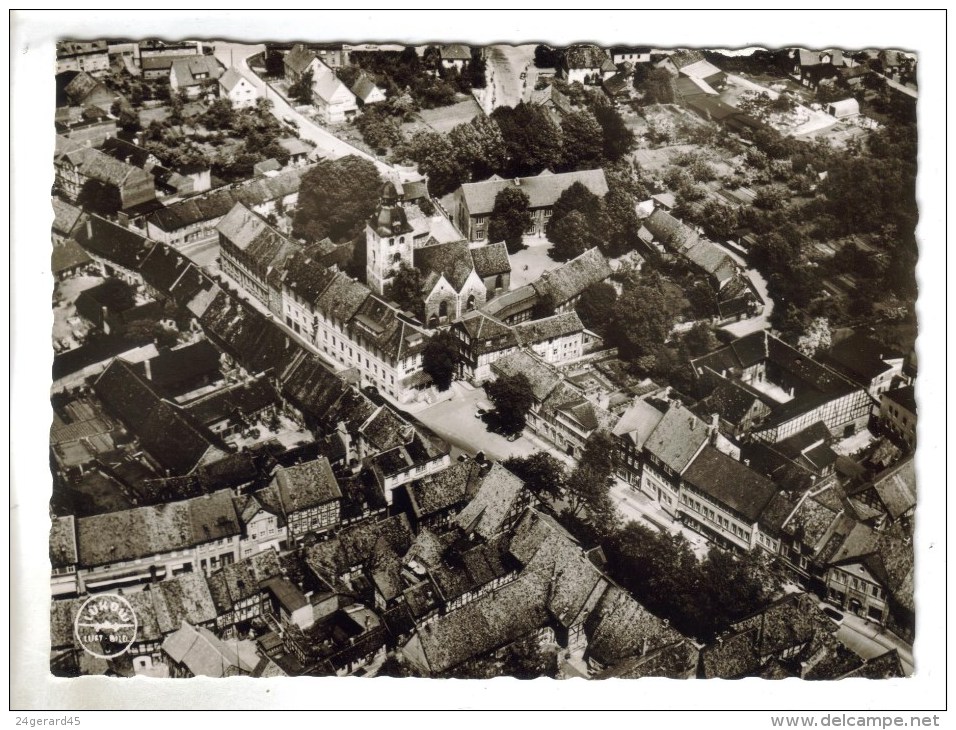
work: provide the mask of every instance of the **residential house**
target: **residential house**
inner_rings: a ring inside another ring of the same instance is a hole
[[[833,78],[838,75],[840,69],[847,65],[847,60],[840,49],[830,49],[816,51],[801,48],[792,50],[791,55],[793,62],[792,76],[803,85],[814,89],[824,80]]]
[[[374,80],[366,72],[361,72],[356,79],[351,88],[352,92],[361,106],[365,106],[382,102],[386,100],[385,92],[375,84]]]
[[[641,472],[641,490],[657,501],[668,514],[675,516],[681,508],[681,486],[684,473],[714,437],[713,429],[677,401],[674,401],[646,439],[643,446],[644,462]]]
[[[230,641],[224,641],[204,627],[195,627],[184,620],[180,629],[163,640],[162,649],[164,661],[169,665],[170,676],[175,678],[204,676],[218,678],[238,676],[251,676],[261,660],[255,642],[245,639]]]
[[[79,146],[87,146],[98,147],[107,140],[116,137],[119,132],[119,126],[117,120],[97,107],[88,106],[83,108],[69,107],[57,108],[54,127],[57,135],[57,145],[55,155],[59,155],[64,144],[71,142]]]
[[[681,76],[701,80],[712,88],[718,89],[724,86],[726,79],[726,74],[705,59],[703,52],[696,50],[681,50],[667,56],[657,66],[665,68],[675,76]]]
[[[296,44],[283,58],[285,80],[291,85],[299,82],[307,72],[312,72],[314,80],[321,72],[322,63],[313,51],[301,44]]]
[[[770,480],[710,445],[706,445],[680,474],[680,513],[685,524],[689,523],[697,530],[718,542],[749,551],[757,545],[758,521],[778,490]]]
[[[514,326],[515,332],[520,342],[528,347],[546,363],[557,364],[576,359],[584,354],[585,330],[577,313],[573,310],[541,319],[521,323]]]
[[[55,158],[55,187],[69,202],[74,203],[80,200],[89,183],[94,183],[107,190],[114,191],[120,209],[130,208],[154,200],[156,196],[154,179],[150,174],[140,168],[116,159],[96,149],[82,146],[67,140]]]
[[[203,55],[194,57],[174,60],[170,68],[169,81],[172,90],[184,93],[191,99],[211,99],[218,98],[220,88],[218,81],[225,71],[214,56]]]
[[[573,112],[574,107],[569,98],[561,92],[551,83],[541,89],[533,89],[528,103],[544,109],[555,124],[559,126],[565,116]],[[539,68],[538,73],[539,80],[543,76]]]
[[[645,461],[644,450],[645,444],[664,416],[660,410],[644,399],[635,398],[631,404],[623,411],[611,431],[616,443],[614,458],[616,476],[626,482],[633,488],[640,488],[642,481],[642,472]]]
[[[498,359],[516,351],[521,345],[515,329],[484,313],[477,311],[468,313],[452,325],[452,331],[457,338],[459,348],[458,375],[477,383],[482,383],[491,377],[491,365]]]
[[[394,506],[406,514],[413,529],[418,535],[423,529],[436,530],[443,528],[474,498],[480,483],[481,466],[470,459],[453,463],[446,468],[400,486],[394,492]]]
[[[611,58],[612,63],[616,66],[626,62],[635,65],[641,63],[651,63],[651,48],[642,46],[614,46],[609,49],[609,53]]]
[[[883,424],[912,451],[915,450],[917,431],[917,405],[915,397],[915,386],[910,385],[898,389],[883,392],[880,398],[880,419]]]
[[[355,94],[324,64],[318,61],[319,67],[313,78],[311,90],[312,94],[312,102],[321,120],[328,124],[334,124],[344,122],[354,118],[358,111],[358,107]]]
[[[266,589],[266,583],[281,576],[282,570],[278,553],[271,549],[227,565],[212,573],[206,580],[209,592],[216,610],[215,626],[219,630],[244,624],[263,615],[271,610]]]
[[[631,75],[623,72],[619,72],[604,80],[601,85],[602,89],[613,102],[618,103],[626,102],[631,96],[633,87],[631,77]]]
[[[93,383],[93,390],[109,412],[123,422],[154,465],[169,475],[187,475],[201,465],[211,463],[225,456],[225,452],[214,436],[196,425],[173,404],[161,398],[152,385],[138,374],[130,364],[116,358]]]
[[[587,288],[610,277],[611,269],[606,257],[595,246],[557,268],[543,273],[532,285],[541,301],[547,301],[556,313],[572,312]]]
[[[183,501],[76,518],[78,592],[107,590],[138,585],[201,570],[206,573],[238,560],[240,527],[229,489]]]
[[[277,143],[285,150],[289,157],[287,167],[298,168],[309,164],[310,158],[313,153],[314,148],[299,138],[293,137],[285,137],[277,140]]]
[[[282,316],[281,293],[277,295],[269,285],[269,278],[284,268],[285,261],[301,246],[283,235],[242,203],[236,203],[217,225],[219,235],[220,259],[223,272],[267,306],[275,315]]]
[[[187,244],[215,241],[219,235],[216,227],[222,218],[238,203],[242,203],[256,213],[264,216],[280,207],[284,209],[295,208],[302,177],[309,167],[301,167],[288,170],[274,177],[268,178],[263,177],[210,191],[204,194],[173,203],[146,216],[140,221],[134,221],[152,239],[177,248]]]
[[[487,541],[513,528],[532,502],[532,495],[526,488],[523,481],[496,461],[488,471],[480,477],[480,483],[474,497],[468,504],[454,519],[454,524],[471,540],[478,538]]]
[[[858,100],[854,98],[849,98],[828,103],[826,109],[827,113],[838,119],[845,119],[860,115],[860,108]]]
[[[748,386],[747,390],[760,392],[771,411],[756,421],[751,432],[755,439],[770,442],[780,441],[819,421],[823,422],[832,434],[848,437],[866,422],[872,401],[866,390],[827,365],[805,356],[778,338],[763,331],[740,338],[713,353],[691,360],[703,392],[708,393],[719,384],[721,379],[732,380]]]
[[[267,487],[253,495],[261,498],[265,504],[279,504],[287,529],[288,539],[296,543],[310,533],[320,533],[332,528],[340,522],[342,492],[333,473],[328,458],[322,457],[316,460],[290,467],[277,469]]]
[[[59,41],[56,45],[56,73],[68,71],[84,72],[97,76],[101,76],[107,73],[110,67],[108,48],[106,41]]]
[[[218,80],[219,88],[219,97],[229,100],[233,108],[238,110],[254,108],[259,95],[258,89],[234,67],[230,67]]]
[[[564,50],[558,68],[558,75],[569,84],[577,82],[586,85],[600,85],[603,80],[617,73],[617,68],[605,50],[593,44],[580,44],[571,46]]]
[[[183,403],[183,409],[197,422],[201,424],[211,432],[223,438],[244,431],[257,422],[269,421],[279,406],[280,397],[272,380],[264,375],[227,385],[214,391]]]
[[[917,502],[917,490],[914,457],[909,456],[897,464],[885,470],[871,479],[863,480],[859,485],[848,484],[844,486],[847,495],[862,502],[884,514],[891,524],[901,520],[910,524],[914,515]]]
[[[385,497],[388,504],[392,504],[395,490],[402,485],[448,467],[451,462],[448,444],[435,442],[413,430],[408,440],[386,451],[373,455],[366,460],[366,468]]]
[[[439,54],[442,67],[447,69],[454,68],[460,72],[470,64],[472,56],[471,50],[467,45],[459,44],[452,44],[450,45],[442,45],[439,49]]]
[[[464,184],[442,199],[442,204],[459,230],[463,232],[470,241],[486,240],[490,213],[493,209],[496,196],[501,190],[511,187],[517,187],[528,196],[531,221],[527,234],[541,236],[551,215],[554,204],[563,192],[575,182],[579,182],[598,197],[603,197],[609,189],[602,169],[597,169],[555,174],[546,170],[535,176],[507,180],[496,175],[484,181]]]
[[[57,107],[75,107],[85,109],[90,107],[104,114],[109,113],[113,104],[119,97],[117,93],[112,91],[103,83],[90,74],[84,71],[65,71],[56,75],[57,98]]]

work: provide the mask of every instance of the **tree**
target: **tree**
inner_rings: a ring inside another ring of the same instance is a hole
[[[376,210],[383,182],[374,163],[366,159],[351,155],[334,160],[322,160],[303,175],[293,223],[293,235],[317,241],[327,237],[337,242],[352,240],[364,229],[365,223]]]
[[[281,77],[284,73],[284,58],[282,53],[277,50],[271,48],[267,48],[265,52],[264,63],[267,75],[273,78]]]
[[[674,93],[671,74],[665,69],[661,68],[654,68],[641,82],[635,74],[635,89],[645,92],[641,102],[645,105],[674,103]]]
[[[581,212],[575,210],[551,223],[549,222],[547,234],[552,245],[548,252],[550,257],[556,261],[567,261],[580,255],[597,244],[598,240],[595,236],[587,219]]]
[[[236,120],[236,113],[232,106],[231,101],[227,98],[223,97],[212,102],[203,114],[200,120],[205,127],[211,130],[223,130],[233,128]]]
[[[469,171],[472,179],[484,179],[503,170],[507,159],[507,153],[503,137],[497,123],[492,119],[480,114],[469,122],[457,125],[448,133],[448,141],[461,167]]]
[[[604,431],[595,431],[588,437],[577,466],[568,478],[565,493],[569,505],[568,510],[573,517],[583,511],[588,522],[602,534],[609,535],[617,528],[619,517],[610,493],[611,476],[613,471],[613,459],[616,448],[612,436]]]
[[[313,71],[309,70],[304,73],[298,81],[289,86],[288,92],[290,97],[299,104],[312,104]]]
[[[491,402],[495,406],[500,425],[505,433],[510,434],[518,433],[526,426],[526,417],[534,401],[532,387],[526,376],[522,372],[509,376],[503,376],[485,385],[486,392]]]
[[[617,161],[632,150],[635,143],[635,137],[633,131],[627,126],[615,107],[608,102],[604,101],[595,105],[594,115],[603,132],[603,152],[606,159],[612,161]]]
[[[797,341],[797,349],[804,355],[811,358],[815,356],[820,352],[828,350],[831,346],[832,338],[828,320],[822,317],[817,317],[811,321],[806,331]]]
[[[523,191],[516,187],[507,187],[498,192],[489,218],[488,233],[488,241],[493,242],[504,240],[509,253],[515,253],[524,247],[522,241],[524,233],[531,226],[530,199]]]
[[[402,261],[390,285],[387,296],[398,304],[401,309],[415,312],[420,309],[422,302],[424,279],[422,272],[418,269],[409,265]]]
[[[594,114],[587,110],[570,112],[562,118],[561,127],[564,156],[562,168],[568,170],[592,169],[600,165],[604,148],[604,133]]]
[[[615,257],[634,249],[640,245],[639,231],[641,227],[641,223],[636,213],[633,196],[620,186],[609,181],[610,188],[603,201],[604,205],[603,215],[600,219],[603,223],[605,234],[602,248],[608,256]]]
[[[535,175],[546,169],[554,170],[560,165],[563,158],[561,131],[543,107],[520,102],[515,108],[503,106],[496,108],[491,115],[500,128],[506,146],[509,164],[506,172],[508,177]]]
[[[720,344],[714,332],[713,327],[703,322],[699,322],[692,327],[683,337],[683,341],[692,356],[696,357],[716,350]]]
[[[123,207],[121,195],[119,189],[114,185],[109,184],[90,178],[85,181],[80,190],[77,200],[78,205],[85,210],[106,217],[112,217]]]
[[[584,325],[588,328],[597,332],[603,336],[605,335],[612,318],[617,297],[617,292],[613,285],[606,282],[596,282],[585,289],[577,305],[576,310]]]
[[[458,360],[458,351],[457,340],[449,330],[445,330],[432,337],[423,351],[423,369],[432,379],[439,391],[448,391],[455,373]]]
[[[663,279],[658,276],[633,277],[625,282],[622,292],[616,303],[609,332],[613,334],[612,341],[619,347],[623,358],[631,360],[656,353],[659,346],[666,341],[680,308],[679,304],[666,289]]]
[[[125,324],[122,330],[122,335],[129,340],[135,342],[154,342],[160,347],[171,347],[178,343],[178,334],[175,330],[169,329],[160,323],[152,320],[135,320]]]
[[[534,52],[534,65],[538,68],[545,68],[556,69],[560,62],[562,54],[561,50],[542,44],[535,47]]]
[[[469,179],[468,172],[459,160],[457,151],[447,137],[436,132],[420,131],[403,147],[402,155],[418,163],[420,171],[428,176],[429,192],[434,196],[440,196],[454,190]]]
[[[563,463],[547,451],[537,451],[525,457],[513,456],[503,462],[503,466],[524,481],[525,485],[531,493],[540,498],[545,498],[553,501],[561,498],[563,494],[567,477],[566,469]]]

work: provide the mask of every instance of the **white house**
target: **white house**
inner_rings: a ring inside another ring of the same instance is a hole
[[[827,108],[827,112],[831,115],[839,119],[857,116],[860,114],[859,102],[854,98],[849,98],[828,104]]]
[[[254,107],[259,94],[254,85],[234,68],[229,68],[219,80],[220,97],[229,99],[234,109],[244,109]]]
[[[328,67],[320,63],[320,72],[315,74],[313,79],[312,92],[313,103],[321,119],[326,123],[339,123],[355,116],[358,110],[356,96],[335,75]]]

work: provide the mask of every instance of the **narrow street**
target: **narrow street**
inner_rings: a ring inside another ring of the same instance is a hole
[[[905,674],[911,674],[914,670],[914,660],[911,646],[898,637],[874,623],[848,612],[843,611],[845,617],[836,634],[837,638],[846,646],[864,659],[871,659],[884,654],[891,649],[896,649],[899,653]]]
[[[611,496],[617,504],[620,512],[626,519],[633,520],[661,531],[665,531],[675,534],[682,534],[687,540],[698,559],[705,559],[711,545],[704,537],[676,521],[665,512],[645,494],[620,479],[615,479],[615,483],[610,490]]]
[[[534,81],[530,78],[531,74],[522,79],[521,74],[527,72],[529,67],[533,70],[533,45],[512,46],[508,45],[495,45],[488,48],[487,63],[488,86],[482,99],[485,112],[489,114],[495,108],[503,106],[515,106],[526,97],[525,80],[530,85],[526,88],[533,88]]]
[[[721,328],[737,337],[743,336],[769,327],[769,318],[774,308],[774,302],[769,295],[766,280],[758,270],[748,267],[746,260],[740,255],[723,245],[718,241],[713,242],[741,266],[764,302],[764,309],[759,316],[726,325]]]
[[[349,155],[355,155],[373,161],[383,175],[394,177],[398,172],[395,168],[338,138],[297,111],[278,92],[251,70],[248,64],[248,58],[264,51],[266,46],[223,42],[217,42],[215,46],[215,57],[228,67],[232,61],[235,65],[237,70],[273,103],[272,114],[281,121],[287,117],[293,119],[298,126],[300,137],[315,142],[319,156],[335,159]]]

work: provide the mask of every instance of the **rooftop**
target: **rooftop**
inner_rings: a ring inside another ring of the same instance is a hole
[[[496,195],[502,190],[509,187],[517,187],[528,196],[530,209],[551,207],[565,190],[576,182],[580,182],[591,192],[602,198],[609,190],[603,169],[595,169],[557,174],[545,171],[536,176],[508,180],[495,176],[484,181],[463,184],[460,189],[470,216],[487,215],[493,208]]]

